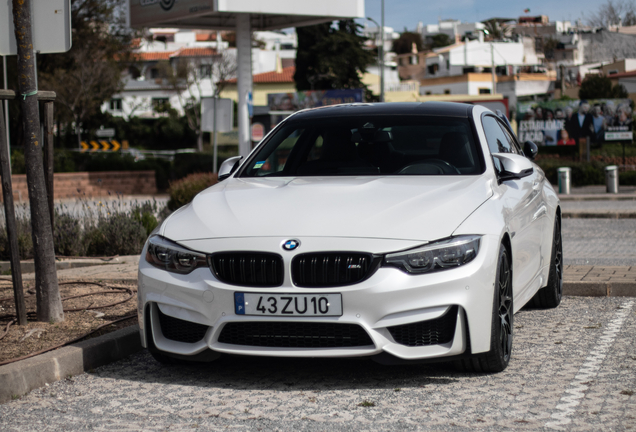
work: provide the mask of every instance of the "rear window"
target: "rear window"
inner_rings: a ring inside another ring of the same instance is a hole
[[[484,163],[480,148],[476,145],[469,119],[456,118],[413,116],[357,116],[334,119],[315,119],[311,121],[289,121],[276,132],[257,152],[246,165],[241,177],[289,176],[404,175],[476,175],[484,172]]]

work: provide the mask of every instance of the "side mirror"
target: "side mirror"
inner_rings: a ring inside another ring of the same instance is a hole
[[[538,147],[534,142],[530,141],[526,141],[524,144],[523,150],[524,154],[528,159],[533,160],[534,160],[538,152]]]
[[[236,156],[227,159],[222,163],[219,169],[218,176],[218,182],[222,181],[229,177],[233,173],[234,173],[240,164],[239,163],[243,156]]]
[[[505,181],[521,179],[530,175],[534,172],[533,164],[526,158],[520,155],[509,153],[495,153],[491,155],[498,160],[503,168],[503,169],[499,174],[499,184]]]

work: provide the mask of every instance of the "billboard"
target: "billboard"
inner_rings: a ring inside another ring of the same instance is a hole
[[[632,101],[628,99],[594,99],[592,100],[557,100],[545,102],[523,102],[517,104],[516,120],[518,124],[517,133],[519,140],[523,142],[530,140],[541,146],[576,145],[578,139],[589,137],[593,143],[599,144],[608,141],[631,141],[633,136],[632,127]]]
[[[270,113],[291,113],[303,109],[331,105],[346,103],[360,103],[364,101],[364,89],[353,89],[351,90],[327,90],[303,91],[292,93],[280,93],[268,94],[268,105]]]
[[[31,9],[32,15],[32,30],[33,46],[35,51],[43,54],[48,53],[61,53],[70,50],[72,44],[71,25],[71,0],[33,0]],[[12,1],[0,1],[0,56],[17,55],[17,45],[15,35]]]
[[[177,20],[214,12],[214,0],[129,0],[129,18],[131,27],[138,27],[148,25],[153,25],[166,20]]]

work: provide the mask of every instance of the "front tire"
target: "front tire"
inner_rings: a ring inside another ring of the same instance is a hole
[[[511,357],[513,337],[513,318],[512,271],[510,255],[505,245],[501,244],[499,252],[494,293],[491,329],[491,344],[489,352],[458,361],[455,365],[461,370],[475,372],[485,372],[490,373],[503,371],[508,365]]]
[[[555,308],[561,303],[563,288],[563,260],[562,247],[561,222],[558,213],[555,218],[551,256],[551,261],[548,281],[547,285],[539,290],[530,301],[531,306],[541,308]]]

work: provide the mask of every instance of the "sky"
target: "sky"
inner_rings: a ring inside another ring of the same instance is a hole
[[[453,0],[449,1],[439,0],[434,1],[416,0],[385,0],[385,25],[391,27],[396,31],[403,32],[405,27],[409,30],[414,30],[420,20],[424,24],[436,24],[439,18],[444,19],[456,19],[467,22],[483,21],[492,17],[505,18],[516,18],[526,15],[530,16],[547,15],[551,21],[559,21],[568,20],[573,22],[580,18],[584,24],[592,13],[597,11],[600,5],[605,4],[605,0],[521,0]],[[365,14],[379,22],[381,17],[381,0],[365,0]],[[523,13],[525,9],[531,9],[528,14]]]

